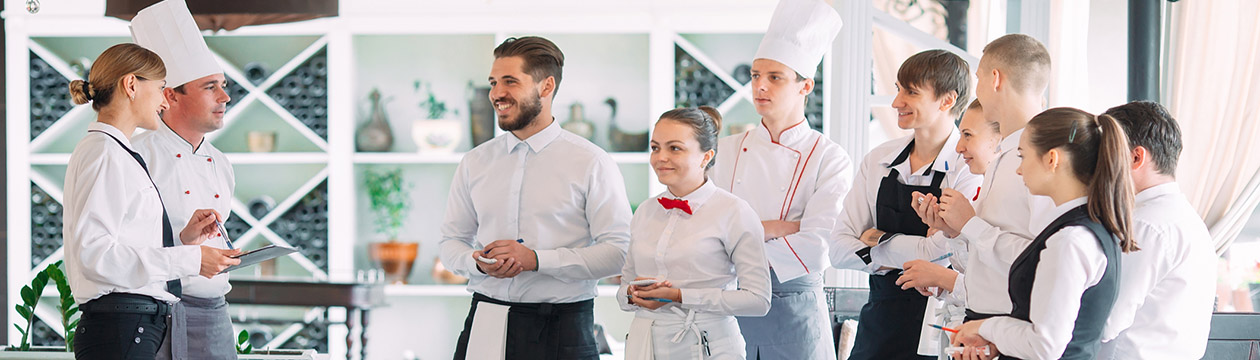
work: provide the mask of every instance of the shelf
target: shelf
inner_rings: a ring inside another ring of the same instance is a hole
[[[471,293],[467,291],[466,285],[386,285],[385,290],[386,296],[412,297],[471,297]],[[610,297],[614,296],[619,287],[614,285],[597,285],[597,292],[599,297]]]
[[[610,152],[609,154],[618,164],[647,164],[650,160],[650,154],[645,152]]]
[[[386,152],[375,153],[363,152],[353,154],[353,161],[357,164],[458,164],[463,157],[463,153],[408,153]]]
[[[68,161],[71,154],[67,153],[40,153],[38,154],[31,154],[29,158],[31,165],[64,165],[68,164]]]
[[[318,164],[327,163],[329,158],[326,153],[316,152],[293,152],[289,153],[225,153],[230,163],[235,165],[274,164]]]

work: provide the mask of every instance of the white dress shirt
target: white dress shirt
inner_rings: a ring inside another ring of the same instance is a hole
[[[1215,255],[1208,229],[1183,195],[1177,183],[1171,182],[1149,188],[1137,194],[1134,216],[1134,236],[1140,251],[1122,254],[1119,294],[1103,333],[1104,347],[1115,346],[1115,359],[1198,359],[1204,355],[1213,307],[1216,275]]]
[[[173,228],[178,232],[186,225],[194,212],[199,209],[215,209],[226,219],[230,216],[231,202],[235,187],[234,172],[225,155],[209,143],[203,140],[196,149],[162,122],[156,130],[136,135],[133,142],[136,151],[145,158],[149,169],[161,195]],[[183,294],[201,298],[215,298],[223,296],[231,289],[226,272],[209,279],[198,275],[181,279]],[[223,237],[214,237],[205,241],[203,245],[224,249],[229,248]]]
[[[961,235],[968,243],[968,262],[965,280],[967,308],[983,314],[1006,314],[1011,312],[1011,304],[1007,288],[1011,264],[1041,230],[1056,218],[1042,215],[1055,206],[1049,197],[1030,194],[1022,178],[1016,171],[1021,161],[1017,150],[1020,137],[1025,129],[1020,129],[1009,135],[999,143],[999,156],[989,164],[979,196],[981,201],[975,205],[976,215],[960,229]]]
[[[879,273],[879,267],[900,268],[907,261],[917,259],[932,259],[949,252],[948,247],[942,248],[936,245],[946,242],[926,239],[922,236],[899,234],[882,244],[871,248],[871,264],[865,264],[855,252],[867,246],[860,241],[860,236],[867,230],[876,227],[876,200],[882,180],[895,169],[899,172],[898,181],[905,185],[926,186],[931,184],[936,172],[945,172],[945,177],[941,184],[941,188],[953,188],[969,197],[974,196],[982,178],[970,172],[961,155],[952,150],[959,138],[959,132],[954,128],[934,162],[917,169],[912,168],[908,159],[891,168],[889,166],[913,139],[912,135],[888,141],[872,149],[863,160],[852,188],[844,200],[844,211],[831,236],[831,261],[836,268],[860,270],[872,273]]]
[[[179,299],[166,291],[166,281],[199,274],[201,255],[199,247],[179,245],[179,238],[175,237],[176,247],[163,248],[163,209],[158,192],[145,171],[130,153],[103,132],[115,137],[129,149],[133,148],[128,138],[117,128],[100,122],[88,124],[89,133],[76,145],[68,163],[64,187],[65,211],[64,216],[65,264],[70,285],[77,303],[81,304],[107,294],[116,292],[146,295],[172,304]],[[183,228],[172,224],[174,232]]]
[[[1048,237],[1038,263],[1029,306],[1029,322],[1007,316],[992,317],[984,321],[978,331],[982,337],[996,345],[1003,354],[1025,359],[1047,359],[1058,358],[1062,355],[1071,339],[1085,290],[1099,283],[1106,269],[1107,259],[1102,247],[1091,230],[1083,226],[1066,226]],[[1047,225],[1068,211],[1085,204],[1088,199],[1080,197],[1041,213],[1037,219]]]
[[[646,200],[638,207],[631,223],[631,241],[622,274],[622,284],[617,295],[622,310],[659,314],[666,317],[677,316],[667,307],[676,306],[701,313],[734,316],[763,316],[770,309],[770,279],[763,244],[763,232],[759,217],[745,201],[719,188],[711,180],[681,199],[688,201],[692,214],[676,209],[667,210],[658,202],[658,198],[680,198],[668,191]],[[681,291],[682,302],[651,310],[628,304],[627,291],[630,280],[645,277],[667,280]]]
[[[563,130],[554,120],[545,129],[523,141],[511,133],[505,133],[473,149],[463,157],[453,179],[442,230],[441,261],[452,271],[469,279],[468,290],[503,301],[537,303],[568,303],[595,298],[597,279],[619,274],[622,267],[629,238],[629,222],[631,215],[622,176],[616,164],[608,154],[587,140]],[[472,253],[494,241],[524,239],[524,245],[537,252],[538,270],[524,272],[512,278],[501,279],[488,276],[477,269]]]
[[[852,183],[853,172],[851,159],[842,148],[803,122],[781,132],[778,142],[772,142],[768,128],[764,124],[747,132],[722,138],[718,141],[716,162],[709,172],[710,180],[721,189],[728,191],[747,201],[762,221],[771,220],[799,221],[801,230],[797,233],[765,242],[766,255],[780,282],[786,282],[804,275],[819,272],[828,267],[827,250],[827,239],[840,213],[840,200],[848,191]]]

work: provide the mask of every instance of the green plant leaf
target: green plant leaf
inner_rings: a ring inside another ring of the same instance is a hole
[[[72,316],[78,313],[80,307],[76,306],[72,306],[69,310],[65,310],[64,313],[67,317]]]
[[[22,316],[22,318],[26,320],[30,320],[31,318],[32,310],[24,306],[18,306],[17,309],[18,313]]]
[[[26,333],[24,329],[22,328],[17,324],[13,324],[22,335],[24,338],[26,335]]]
[[[71,332],[75,331],[72,329],[77,329],[77,327],[81,319],[76,319],[69,323],[70,324],[66,327],[69,329],[71,329],[70,332]]]
[[[30,286],[23,286],[20,292],[23,302],[28,305],[34,304],[37,300],[37,296]]]
[[[249,335],[247,331],[248,330],[243,330],[239,333],[238,338],[238,344],[242,344],[246,343],[249,339]]]
[[[244,350],[244,354],[252,354],[253,350],[252,344],[249,344],[248,346],[247,344]]]

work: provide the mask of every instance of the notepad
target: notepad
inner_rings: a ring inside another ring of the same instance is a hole
[[[273,244],[266,246],[244,253],[232,257],[242,260],[240,264],[231,266],[220,272],[220,274],[257,264],[264,261],[297,252],[297,249]]]

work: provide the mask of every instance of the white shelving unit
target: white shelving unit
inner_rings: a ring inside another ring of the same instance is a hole
[[[607,147],[607,112],[601,102],[609,96],[618,99],[617,123],[629,131],[647,131],[659,114],[675,107],[675,51],[679,47],[736,91],[716,105],[732,121],[755,122],[747,87],[732,76],[730,63],[749,63],[775,3],[750,0],[721,1],[701,0],[594,3],[548,0],[527,4],[498,0],[479,2],[449,1],[414,3],[391,0],[344,1],[340,17],[288,24],[249,27],[207,36],[230,81],[245,89],[245,96],[233,100],[223,128],[206,138],[229,155],[238,175],[233,214],[250,227],[237,245],[254,247],[266,242],[285,243],[284,237],[270,226],[315,187],[327,186],[327,271],[305,256],[293,255],[278,266],[283,275],[301,275],[338,281],[353,281],[357,270],[373,267],[365,254],[368,242],[384,240],[374,234],[361,181],[364,170],[400,166],[413,184],[413,210],[400,240],[421,242],[421,252],[409,285],[387,287],[387,294],[407,306],[438,306],[446,312],[464,314],[467,302],[451,302],[468,295],[460,285],[434,285],[428,276],[437,248],[438,230],[452,173],[469,146],[467,137],[455,153],[417,153],[409,131],[411,120],[420,116],[410,86],[415,79],[432,81],[438,98],[456,106],[465,120],[468,100],[467,85],[484,86],[494,46],[511,35],[538,34],[555,39],[568,56],[564,78],[553,109],[557,121],[567,121],[569,104],[582,101],[588,117],[598,127],[595,143]],[[33,183],[58,202],[69,153],[95,115],[87,105],[74,107],[33,140],[26,119],[30,114],[28,53],[34,53],[67,79],[77,78],[69,63],[79,57],[94,58],[102,49],[130,38],[126,22],[101,16],[103,5],[87,0],[48,2],[37,16],[14,10],[6,11],[8,175],[9,271],[8,310],[17,319],[12,305],[21,301],[17,290],[31,274],[31,243],[24,235],[32,232],[31,193]],[[321,137],[266,92],[315,54],[326,55],[327,137]],[[386,107],[395,140],[395,151],[379,153],[355,152],[355,133],[367,117],[366,93],[376,86],[393,99]],[[632,206],[663,189],[652,174],[646,153],[610,153],[621,167]],[[865,130],[865,121],[840,122],[831,104],[844,94],[831,93],[841,77],[827,75],[822,130],[838,140]],[[277,132],[277,153],[247,153],[243,134],[256,130]],[[261,59],[278,65],[261,83],[251,83],[243,70],[247,62]],[[618,332],[628,325],[628,316],[613,307],[599,310],[596,318]],[[274,210],[259,218],[251,215],[247,203],[262,194],[278,200]],[[374,311],[373,326],[388,326],[409,316],[402,309]],[[381,337],[374,334],[370,352],[397,350]],[[420,357],[444,357],[446,343],[435,339],[435,348]],[[330,354],[345,354],[345,342],[330,340]],[[333,325],[328,339],[345,338],[346,327]],[[616,287],[600,286],[600,296],[610,296]],[[826,60],[823,73],[832,74],[834,60]],[[8,0],[9,9],[23,9],[20,1]],[[17,341],[17,331],[9,330],[9,342]],[[44,264],[61,257],[58,250]],[[450,332],[444,322],[436,332]],[[332,313],[335,322],[345,315]]]

